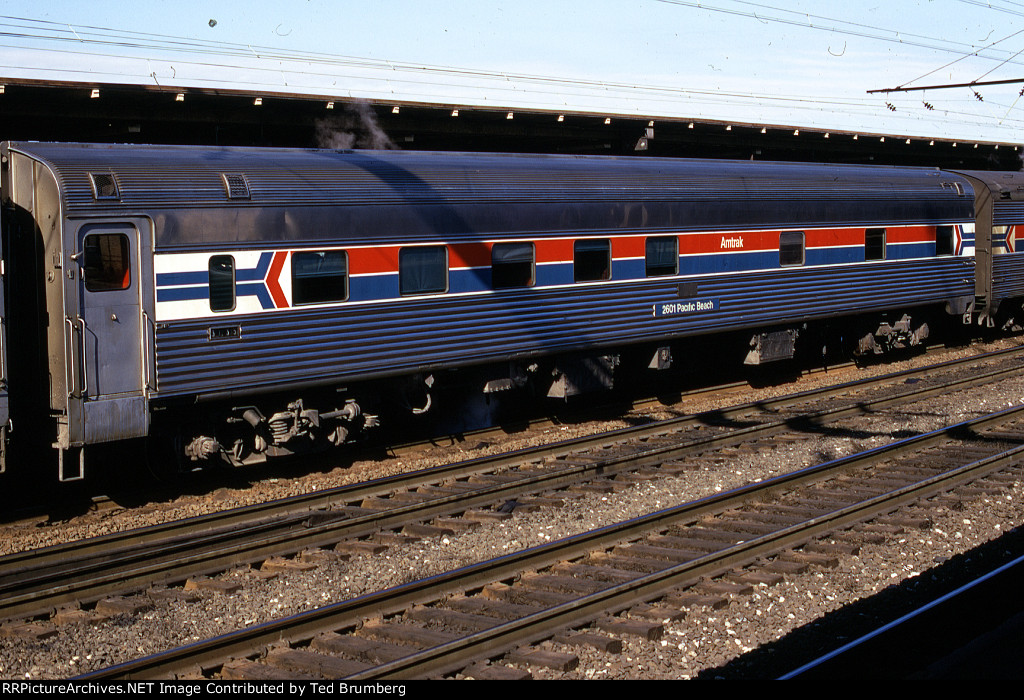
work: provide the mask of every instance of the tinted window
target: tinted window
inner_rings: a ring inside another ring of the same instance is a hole
[[[210,307],[212,311],[229,311],[235,309],[235,268],[233,256],[228,255],[219,255],[210,257],[209,266],[209,283]]]
[[[611,279],[611,264],[610,241],[606,239],[587,239],[574,242],[574,281],[578,282]]]
[[[399,271],[400,293],[406,295],[433,293],[447,291],[448,283],[447,250],[444,246],[404,248],[399,251]]]
[[[884,260],[886,257],[886,251],[885,247],[886,241],[886,229],[882,228],[867,229],[865,233],[865,260]]]
[[[780,266],[795,266],[804,264],[804,232],[800,231],[794,232],[782,232],[780,236]]]
[[[936,229],[936,256],[953,255],[954,251],[953,239],[953,226],[938,226]]]
[[[93,292],[129,289],[131,284],[130,267],[130,253],[128,237],[122,233],[88,234],[84,240],[84,273],[86,290]]]
[[[535,251],[533,243],[497,243],[492,246],[492,288],[526,287],[533,286],[535,282]]]
[[[315,251],[292,253],[292,292],[293,304],[297,305],[344,301],[348,296],[347,252],[343,251]]]
[[[647,238],[645,248],[646,273],[647,277],[658,276],[675,275],[678,271],[678,238],[673,237],[661,237]]]

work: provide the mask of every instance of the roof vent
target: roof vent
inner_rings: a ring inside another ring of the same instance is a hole
[[[98,200],[120,200],[120,194],[118,184],[114,173],[89,173],[94,196]]]
[[[249,187],[245,175],[237,173],[223,173],[222,176],[228,198],[231,199],[251,199]]]

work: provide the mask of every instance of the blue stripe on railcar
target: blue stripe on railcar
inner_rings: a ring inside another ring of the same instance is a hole
[[[352,276],[349,280],[349,301],[369,301],[394,298],[400,296],[399,279],[398,272],[381,274]]]
[[[491,272],[489,267],[485,268],[454,269],[449,271],[449,292],[454,293],[479,293],[491,290]]]
[[[209,281],[208,269],[199,271],[179,272],[165,272],[156,274],[156,284],[158,289],[176,286],[193,285],[207,285]]]
[[[170,287],[158,288],[156,292],[156,298],[157,302],[209,300],[209,288],[207,284],[202,286],[186,287]]]
[[[535,286],[540,287],[555,286],[571,284],[574,282],[573,273],[573,266],[571,262],[561,262],[559,263],[538,263],[535,268],[536,272],[536,281]]]

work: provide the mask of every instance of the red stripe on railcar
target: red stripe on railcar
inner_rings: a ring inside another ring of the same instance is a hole
[[[289,253],[288,251],[279,251],[274,254],[265,282],[276,308],[288,308],[288,302],[286,297],[280,284],[280,277]]]
[[[387,247],[355,248],[349,250],[349,257],[350,275],[394,273],[398,272],[398,246],[385,246]]]

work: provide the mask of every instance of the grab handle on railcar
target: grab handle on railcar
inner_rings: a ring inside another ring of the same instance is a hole
[[[75,337],[75,328],[73,320],[69,317],[65,317],[64,321],[68,329],[67,344],[66,381],[68,399],[75,397],[75,348],[76,344]]]
[[[0,315],[0,389],[6,389],[7,385],[7,373],[5,351],[5,346],[4,346],[6,334],[5,325],[5,318]]]
[[[88,389],[88,383],[87,368],[88,360],[86,352],[87,342],[87,325],[84,318],[79,315],[78,320],[82,328],[81,337],[82,381],[81,394],[84,399]]]
[[[153,325],[153,338],[155,344],[155,324],[149,316],[147,312],[142,310],[143,330],[141,335],[142,351],[142,359],[143,367],[142,374],[144,389],[145,391],[156,390],[152,380],[152,374],[150,370],[150,353],[149,334],[150,326]]]

